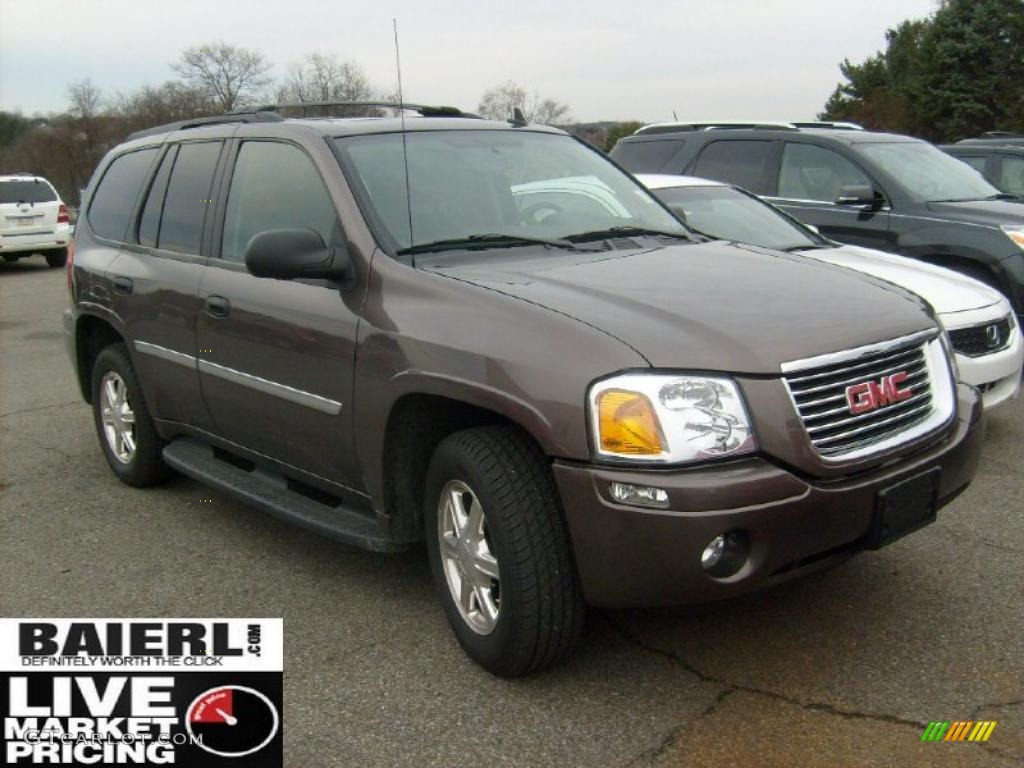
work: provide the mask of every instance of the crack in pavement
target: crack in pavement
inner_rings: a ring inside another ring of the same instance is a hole
[[[0,414],[0,419],[2,419],[17,415],[51,409],[65,407],[79,403],[81,400],[74,400],[69,402],[53,404],[18,410]]]
[[[627,642],[647,652],[667,659],[702,682],[714,684],[723,688],[714,702],[697,717],[670,730],[657,748],[642,753],[628,762],[627,768],[641,764],[639,760],[651,764],[675,744],[686,726],[712,714],[721,703],[730,695],[741,692],[759,696],[782,702],[806,711],[817,712],[853,720],[869,720],[909,728],[919,731],[928,725],[928,721],[910,719],[892,715],[843,709],[826,702],[807,702],[779,692],[731,682],[702,671],[679,654],[656,646],[644,640],[634,632],[612,620],[605,611],[600,613],[604,621]],[[1001,757],[1024,764],[1024,757],[1008,753],[988,743],[977,743],[976,746]],[[1010,706],[1024,702],[1020,700],[993,705],[981,705],[974,712],[990,707]]]
[[[663,738],[657,747],[643,752],[632,759],[626,764],[626,768],[643,765],[652,765],[672,747],[677,743],[679,737],[683,730],[692,726],[713,713],[724,700],[738,692],[735,688],[726,687],[721,689],[715,699],[697,716],[672,728]]]
[[[978,544],[1002,551],[1018,554],[1024,554],[1024,549],[995,542],[982,536],[976,535],[967,535],[968,538],[972,538]],[[964,534],[958,529],[939,526],[935,526],[934,530],[955,540],[964,537]]]

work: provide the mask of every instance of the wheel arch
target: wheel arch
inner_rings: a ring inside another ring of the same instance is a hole
[[[473,427],[503,425],[515,428],[537,445],[542,454],[549,455],[542,440],[525,424],[505,411],[479,402],[480,398],[452,396],[428,391],[412,391],[401,394],[393,403],[388,413],[381,443],[380,482],[373,494],[379,501],[378,507],[389,519],[393,533],[411,538],[420,538],[422,534],[423,501],[428,468],[437,445],[449,435]]]
[[[82,395],[87,403],[92,404],[91,373],[97,357],[103,349],[113,344],[126,342],[124,337],[110,320],[95,314],[85,313],[78,318],[75,328],[75,349],[77,378]]]

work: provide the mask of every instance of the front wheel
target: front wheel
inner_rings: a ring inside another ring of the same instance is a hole
[[[456,433],[441,441],[430,464],[426,485],[425,532],[434,583],[448,618],[462,647],[473,659],[494,674],[512,677],[541,669],[562,660],[571,651],[582,631],[585,608],[551,471],[546,459],[530,438],[510,427],[482,427]]]
[[[48,251],[44,254],[47,263],[50,268],[57,268],[65,266],[67,260],[68,250],[67,248],[62,248]]]

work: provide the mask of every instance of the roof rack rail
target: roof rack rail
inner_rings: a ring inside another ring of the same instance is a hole
[[[213,116],[201,117],[160,125],[137,131],[129,135],[126,140],[132,140],[149,136],[185,129],[219,124],[238,123],[279,122],[285,118],[271,111],[266,111],[261,108],[250,111],[239,111]]]
[[[305,117],[310,109],[323,109],[331,107],[399,109],[413,111],[425,117],[457,117],[480,118],[472,113],[464,112],[455,107],[439,105],[428,105],[382,101],[313,101],[311,102],[294,102],[262,105],[257,109],[262,112],[277,113],[283,110],[302,110]]]
[[[1010,131],[995,130],[991,131],[982,132],[981,137],[986,138],[1024,138],[1024,133]]]
[[[304,118],[310,109],[323,109],[331,107],[399,109],[414,111],[424,117],[459,117],[480,119],[479,115],[462,111],[455,107],[447,106],[437,106],[381,101],[318,101],[269,104],[223,114],[197,118],[160,125],[140,130],[129,135],[126,140],[131,140],[185,129],[219,124],[279,122],[285,119],[279,112],[283,110],[302,110]]]
[[[846,121],[795,121],[791,124],[799,128],[818,128],[842,130],[856,130],[861,131],[865,130],[863,126],[857,123]]]
[[[687,131],[730,130],[755,129],[784,130],[794,131],[799,129],[793,123],[769,121],[748,121],[725,120],[721,121],[679,122],[655,123],[644,126],[637,130],[634,135],[640,135]]]

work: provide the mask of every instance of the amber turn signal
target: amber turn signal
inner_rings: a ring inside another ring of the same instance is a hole
[[[659,420],[649,399],[644,394],[623,390],[609,389],[598,395],[599,431],[600,447],[603,452],[636,455],[656,455],[666,451],[666,443]]]

